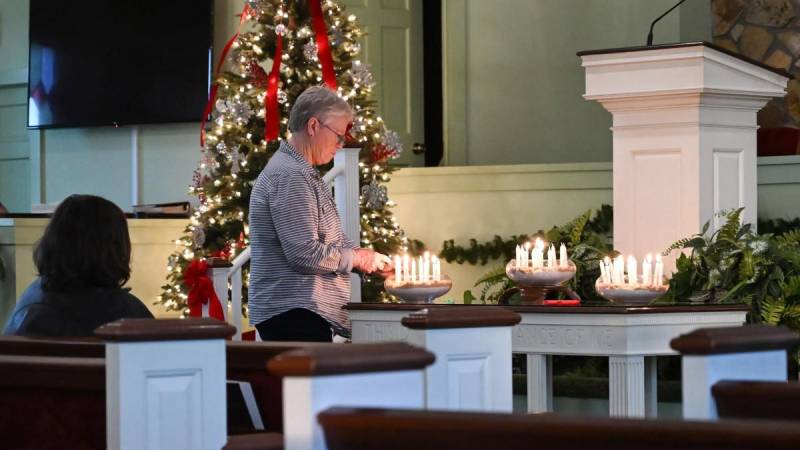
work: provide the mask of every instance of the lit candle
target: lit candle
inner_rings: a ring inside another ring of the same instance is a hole
[[[520,245],[516,245],[515,248],[515,266],[518,270],[519,269],[521,262],[521,249]]]
[[[523,267],[527,267],[528,265],[530,248],[531,246],[530,242],[526,242],[524,247],[523,258],[523,262],[522,260]]]
[[[624,276],[624,259],[622,255],[620,255],[615,258],[614,266],[616,278],[613,284],[619,285],[623,285],[625,281]]]
[[[415,284],[416,280],[416,260],[412,259],[411,261],[411,265],[410,282]]]
[[[434,255],[432,258],[433,270],[433,279],[437,282],[441,280],[441,269],[440,262],[437,256]]]
[[[610,259],[607,255],[600,264],[604,267],[605,272],[605,276],[603,278],[603,282],[606,284],[611,284],[612,280],[611,275],[611,261]],[[601,273],[602,275],[602,270]]]
[[[568,258],[566,245],[562,243],[560,247],[560,258],[559,262],[560,266],[562,269],[566,269],[568,266]]]
[[[410,264],[409,257],[407,253],[406,252],[403,256],[403,282],[410,282]]]
[[[424,263],[424,267],[422,281],[426,283],[431,280],[430,273],[430,254],[427,250],[424,254],[424,258],[423,259]]]
[[[547,256],[548,260],[547,265],[548,268],[555,268],[556,266],[556,253],[555,246],[551,244],[548,250]]]
[[[663,262],[660,254],[657,254],[656,257],[655,271],[653,283],[656,286],[662,286],[663,280]]]
[[[642,282],[644,285],[649,286],[652,284],[652,255],[648,253],[642,263],[643,271],[643,278]]]
[[[600,277],[602,283],[606,283],[606,275],[607,277],[606,271],[605,264],[603,261],[599,261],[598,263],[600,268],[601,275],[601,279]]]
[[[401,259],[399,256],[395,255],[394,259],[395,271],[395,283],[399,283],[401,282],[402,272]]]
[[[538,237],[535,242],[534,249],[532,252],[532,265],[534,269],[542,268],[543,264],[544,252],[544,242]]]
[[[627,263],[628,279],[628,285],[636,285],[638,282],[638,276],[637,271],[638,273],[637,261],[633,255],[629,255]]]
[[[419,255],[418,260],[418,264],[417,269],[418,267],[418,273],[417,282],[423,282],[423,268],[424,270],[423,257]]]

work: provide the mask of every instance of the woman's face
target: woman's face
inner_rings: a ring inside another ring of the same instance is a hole
[[[332,160],[337,150],[344,145],[347,128],[351,118],[347,115],[329,115],[324,120],[312,118],[309,124],[314,133],[311,137],[312,155],[314,165],[321,165],[326,164]]]

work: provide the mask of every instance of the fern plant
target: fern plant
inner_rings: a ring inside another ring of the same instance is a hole
[[[705,224],[701,233],[674,243],[665,251],[664,256],[677,249],[684,251],[677,257],[676,266],[665,300],[673,302],[742,303],[752,306],[749,321],[773,324],[783,324],[800,330],[800,242],[800,230],[790,230],[779,236],[753,233],[751,225],[741,223],[742,208],[719,214],[726,220],[716,232],[708,234],[710,222]]]

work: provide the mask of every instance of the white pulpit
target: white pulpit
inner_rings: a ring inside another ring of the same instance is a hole
[[[613,115],[613,169],[614,247],[625,254],[642,255],[661,251],[680,238],[699,232],[706,221],[714,219],[713,227],[720,225],[715,212],[744,207],[743,221],[755,224],[757,211],[756,148],[757,113],[772,97],[782,97],[789,78],[787,73],[750,60],[708,43],[679,44],[579,52],[586,75],[586,99],[600,102]],[[671,258],[666,265],[673,268]]]

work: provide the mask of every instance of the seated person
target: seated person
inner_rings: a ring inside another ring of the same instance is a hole
[[[152,314],[142,302],[122,287],[129,280],[131,247],[126,217],[120,208],[106,199],[89,195],[72,195],[63,201],[56,210],[34,252],[34,262],[40,275],[25,291],[16,306],[4,330],[4,334],[33,336],[76,337],[92,336],[95,329],[103,324],[123,318],[153,318]]]

